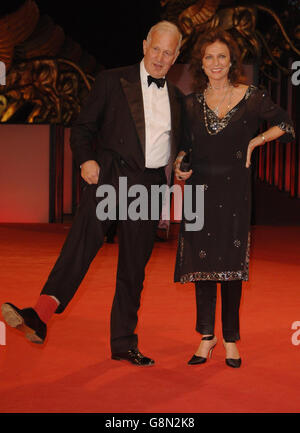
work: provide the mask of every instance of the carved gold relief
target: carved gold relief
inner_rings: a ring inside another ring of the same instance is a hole
[[[24,0],[23,5],[14,12],[0,17],[0,61],[5,64],[6,74],[6,85],[0,85],[0,122],[57,123],[68,125],[77,116],[85,96],[89,89],[93,80],[93,73],[96,72],[97,66],[95,59],[83,50],[80,45],[67,36],[62,28],[54,23],[52,19],[46,15],[40,16],[39,10],[34,0]]]
[[[7,78],[6,86],[0,87],[0,122],[22,121],[30,123],[58,123],[67,125],[75,119],[79,112],[81,104],[85,96],[90,89],[90,82],[78,66],[69,61],[62,59],[38,59],[26,61],[13,66]]]
[[[261,69],[264,73],[269,67],[275,66],[286,74],[290,73],[284,59],[287,52],[299,56],[300,26],[296,24],[294,30],[289,28],[289,33],[286,29],[282,21],[272,9],[260,4],[238,5],[234,1],[234,6],[225,7],[231,2],[226,0],[224,7],[221,0],[201,0],[195,1],[165,0],[161,2],[161,6],[165,8],[163,15],[163,19],[169,19],[177,24],[180,28],[183,34],[182,52],[181,60],[188,63],[190,58],[193,45],[198,36],[212,29],[219,27],[232,33],[237,41],[241,50],[243,61],[258,61],[261,65]],[[266,28],[262,31],[259,30],[257,23],[258,17],[271,19],[273,24],[271,33],[268,33]],[[295,45],[298,41],[298,47]]]

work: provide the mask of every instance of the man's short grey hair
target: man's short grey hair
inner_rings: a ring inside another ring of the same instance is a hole
[[[170,32],[177,35],[178,37],[178,45],[176,51],[177,53],[180,49],[182,40],[182,35],[179,29],[174,23],[167,21],[161,21],[150,28],[150,29],[147,36],[147,43],[150,43],[152,37],[152,33],[156,31],[165,31]]]

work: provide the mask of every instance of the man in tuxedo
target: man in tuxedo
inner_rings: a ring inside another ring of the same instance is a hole
[[[102,245],[107,231],[113,222],[108,220],[99,220],[96,215],[96,209],[101,199],[96,194],[97,188],[102,185],[112,185],[118,194],[119,178],[126,178],[128,187],[138,184],[144,186],[150,192],[151,185],[161,185],[166,183],[165,169],[175,158],[179,142],[181,110],[181,92],[164,78],[178,56],[181,42],[181,35],[176,26],[168,22],[164,21],[153,26],[143,44],[144,57],[140,64],[116,69],[103,71],[99,74],[79,116],[72,128],[70,143],[74,158],[80,168],[84,184],[81,198],[75,218],[57,261],[48,277],[34,308],[20,309],[10,303],[2,304],[2,312],[4,319],[8,324],[21,330],[30,341],[43,344],[47,331],[47,323],[54,313],[62,313],[74,295],[99,249]],[[136,365],[154,365],[154,360],[141,354],[138,348],[138,338],[135,333],[145,268],[153,249],[158,220],[152,220],[149,216],[147,220],[118,219],[119,251],[116,287],[111,313],[111,344],[112,358],[118,360],[126,360]]]

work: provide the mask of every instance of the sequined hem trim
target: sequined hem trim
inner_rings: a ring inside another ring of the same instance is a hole
[[[193,282],[201,280],[225,281],[236,280],[241,280],[248,281],[248,272],[246,271],[226,271],[224,272],[199,272],[189,273],[184,275],[180,278],[180,282],[182,283]]]
[[[245,264],[243,270],[234,271],[212,272],[197,272],[189,273],[182,275],[179,279],[180,283],[185,283],[203,280],[223,281],[238,280],[248,281],[249,277],[249,269],[250,253],[251,237],[251,233],[249,230],[248,235],[247,244],[245,258]],[[180,259],[180,267],[182,266],[183,256],[184,243],[184,239],[185,238],[181,237],[179,245],[180,245],[180,249],[179,253]]]
[[[285,122],[282,122],[278,125],[277,125],[280,129],[287,133],[291,134],[293,137],[294,139],[295,137],[295,131],[292,125],[289,124]]]

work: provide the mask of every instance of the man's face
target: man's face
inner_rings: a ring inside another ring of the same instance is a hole
[[[159,30],[153,32],[149,44],[145,39],[143,42],[144,60],[144,64],[147,72],[155,78],[161,78],[165,76],[172,65],[175,61],[179,53],[179,49],[177,52],[178,44],[178,36],[174,33],[166,31]]]

